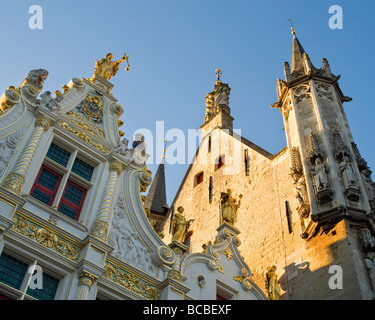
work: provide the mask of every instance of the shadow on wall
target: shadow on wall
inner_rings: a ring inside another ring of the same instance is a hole
[[[358,283],[357,272],[355,271],[354,258],[352,253],[353,247],[346,238],[338,240],[324,246],[321,241],[326,240],[325,236],[312,239],[313,243],[307,243],[307,255],[310,261],[304,261],[300,263],[293,262],[286,266],[283,273],[278,282],[284,293],[280,296],[282,300],[331,300],[352,299],[354,300],[363,299]],[[364,274],[362,278],[368,278],[368,274]],[[363,258],[361,252],[359,256]],[[364,268],[363,272],[367,273]]]

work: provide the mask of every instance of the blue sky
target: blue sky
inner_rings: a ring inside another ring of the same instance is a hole
[[[374,126],[375,110],[373,99],[375,69],[373,60],[375,23],[372,15],[375,10],[375,3],[371,1],[338,1],[321,0],[311,1],[291,0],[245,1],[199,0],[75,1],[24,1],[1,1],[0,54],[0,91],[4,91],[9,85],[19,86],[29,70],[39,68],[47,69],[50,73],[43,90],[56,91],[74,77],[90,77],[93,73],[95,61],[112,52],[116,61],[125,53],[129,54],[130,72],[124,72],[125,65],[121,65],[119,72],[111,81],[115,86],[112,92],[125,111],[121,119],[125,122],[122,129],[131,142],[136,129],[147,128],[154,132],[156,121],[164,121],[165,131],[175,128],[182,130],[187,136],[188,129],[196,129],[202,126],[205,108],[204,96],[213,90],[216,77],[214,72],[216,68],[222,69],[222,81],[229,84],[231,88],[230,104],[235,128],[240,129],[244,137],[272,153],[276,153],[286,145],[281,114],[278,110],[271,109],[270,105],[277,100],[275,83],[277,78],[284,78],[283,63],[291,60],[292,38],[288,18],[292,18],[299,39],[316,67],[320,67],[322,58],[327,58],[334,74],[341,74],[340,84],[344,94],[353,98],[352,102],[343,104],[354,139],[370,167],[375,170]],[[171,203],[189,164],[166,165],[168,203]],[[328,8],[335,4],[343,8],[343,30],[331,30],[328,25],[329,17]],[[37,4],[43,9],[43,30],[33,30],[29,28],[29,6]],[[149,165],[154,173],[157,165]]]

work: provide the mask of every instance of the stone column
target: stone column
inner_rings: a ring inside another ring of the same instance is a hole
[[[109,167],[110,173],[107,181],[106,188],[103,194],[97,215],[95,221],[94,221],[89,234],[105,242],[107,241],[109,222],[114,193],[115,191],[117,180],[122,171],[122,167],[121,163],[117,161],[111,162]]]
[[[83,272],[79,274],[78,279],[79,277],[78,284],[78,288],[75,300],[87,300],[90,289],[92,285],[96,280],[96,277],[92,274],[88,272],[83,271]]]
[[[34,131],[28,141],[25,147],[12,172],[8,175],[3,184],[3,187],[9,191],[18,195],[20,195],[22,189],[25,181],[25,177],[27,173],[33,158],[39,146],[42,137],[45,132],[49,129],[50,125],[50,121],[45,117],[41,116],[35,120],[35,126]]]

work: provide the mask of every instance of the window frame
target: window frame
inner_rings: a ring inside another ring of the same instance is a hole
[[[47,206],[55,211],[59,216],[83,223],[87,216],[85,208],[90,205],[91,201],[87,201],[87,199],[92,197],[94,191],[93,187],[100,170],[99,168],[102,168],[102,162],[106,160],[98,156],[96,157],[80,146],[67,141],[59,135],[53,135],[49,141],[49,143],[41,156],[41,164],[38,173],[35,178],[31,178],[31,184],[28,194],[34,200],[44,206]],[[47,204],[39,200],[31,195],[35,185],[35,183],[39,177],[39,172],[43,166],[56,174],[60,174],[62,176],[52,204]],[[84,197],[79,206],[79,213],[73,218],[58,210],[69,181],[81,189],[85,189]],[[70,153],[70,156],[66,168],[57,162],[46,156],[52,144],[56,145]],[[78,174],[72,171],[74,163],[77,158],[82,161],[93,167],[90,182]],[[83,216],[82,213],[86,213]]]

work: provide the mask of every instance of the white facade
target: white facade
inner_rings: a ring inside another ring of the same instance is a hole
[[[19,88],[9,87],[1,97],[0,130],[0,297],[14,299],[92,300],[97,299],[216,299],[217,295],[229,299],[266,299],[265,295],[250,281],[251,273],[238,252],[237,230],[225,225],[218,229],[218,236],[221,240],[209,247],[205,253],[184,254],[185,248],[178,243],[165,244],[153,229],[144,212],[141,192],[145,192],[152,179],[145,163],[147,156],[144,152],[142,139],[128,147],[128,139],[121,139],[118,120],[123,111],[111,93],[112,84],[96,74],[90,79],[73,79],[53,99],[50,92],[40,92],[48,74],[47,70],[39,69],[30,72]],[[31,275],[26,269],[34,264],[38,269],[31,279],[32,286],[38,285],[38,271],[43,272],[42,287],[33,290],[44,294],[40,297],[29,292],[25,295]],[[203,279],[205,283],[201,286],[197,281]]]

